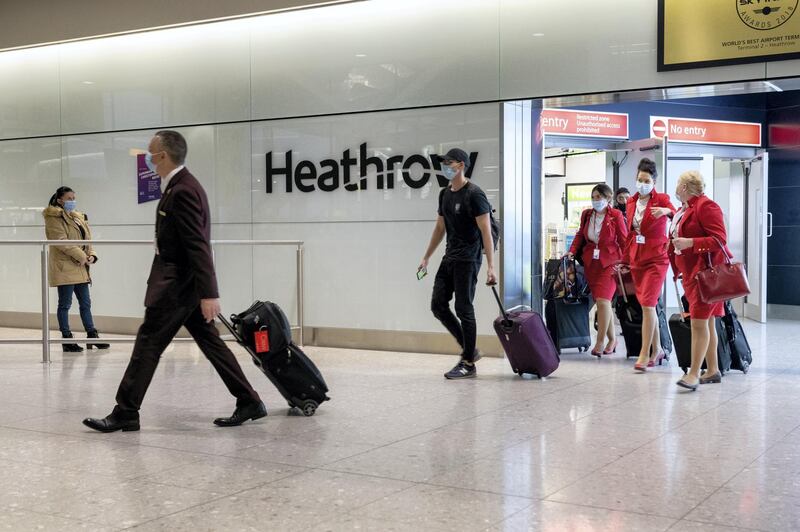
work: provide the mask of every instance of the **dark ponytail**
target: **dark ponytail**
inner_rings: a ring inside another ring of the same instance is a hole
[[[57,200],[62,198],[66,194],[75,191],[68,186],[62,186],[57,189],[56,193],[52,195],[49,201],[49,206],[60,207]]]

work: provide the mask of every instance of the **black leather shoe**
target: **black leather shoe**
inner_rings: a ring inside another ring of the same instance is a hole
[[[84,425],[94,430],[105,433],[114,432],[120,430],[124,432],[129,431],[136,431],[140,430],[140,425],[138,417],[130,419],[123,419],[119,418],[113,414],[101,419],[87,418],[82,421]]]
[[[263,402],[259,401],[258,403],[252,403],[248,405],[236,408],[232,416],[225,418],[218,418],[214,420],[214,425],[225,427],[240,425],[249,420],[255,420],[267,416],[267,410]]]

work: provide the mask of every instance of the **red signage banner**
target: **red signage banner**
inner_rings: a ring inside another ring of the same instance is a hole
[[[628,114],[620,113],[597,112],[578,110],[543,109],[540,117],[541,130],[544,134],[551,135],[621,139],[627,139],[629,135],[629,121]]]
[[[755,123],[709,120],[704,120],[651,116],[650,119],[651,133],[653,137],[662,138],[666,135],[670,141],[701,144],[715,144],[745,146],[760,147],[762,143],[761,138],[761,123]]]

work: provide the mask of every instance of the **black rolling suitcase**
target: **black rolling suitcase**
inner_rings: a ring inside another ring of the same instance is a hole
[[[547,301],[545,307],[545,320],[552,339],[559,353],[564,349],[577,348],[580,352],[589,350],[591,346],[591,337],[589,321],[589,311],[591,304],[583,267],[575,261],[565,258],[548,260],[545,270],[545,280],[543,284],[543,296]]]
[[[545,316],[548,329],[559,353],[564,349],[577,348],[579,352],[588,351],[591,346],[591,341],[589,321],[590,300],[586,299],[570,302],[562,298],[547,301],[545,307]]]
[[[731,358],[731,369],[741,371],[747,373],[752,362],[752,352],[747,338],[730,301],[724,302],[725,312],[725,316],[720,319],[721,325],[724,330],[730,350]]]
[[[688,302],[684,297],[678,296],[679,313],[671,315],[669,322],[669,329],[673,340],[678,366],[686,373],[691,366],[691,326],[688,314]],[[718,337],[718,345],[717,352],[719,369],[723,374],[729,372],[731,368],[731,352],[727,332],[722,325],[722,318],[717,318],[715,324]],[[676,294],[680,294],[677,279],[675,283]],[[705,369],[706,365],[704,360],[701,369]]]
[[[642,329],[643,313],[642,308],[635,296],[627,293],[626,285],[623,281],[621,273],[617,271],[619,296],[615,300],[615,312],[620,324],[626,348],[626,358],[638,357],[642,344]],[[672,339],[670,335],[669,327],[663,302],[660,298],[656,307],[661,345],[665,355],[664,361],[669,361],[669,356],[672,351]],[[651,352],[651,356],[656,353]]]
[[[263,372],[288,402],[290,407],[300,409],[305,416],[312,416],[322,402],[329,400],[327,396],[328,388],[319,370],[301,349],[291,339],[291,328],[287,318],[278,305],[270,302],[257,301],[242,313],[232,315],[230,321],[220,314],[220,320],[234,336],[239,344],[246,348],[256,366]]]

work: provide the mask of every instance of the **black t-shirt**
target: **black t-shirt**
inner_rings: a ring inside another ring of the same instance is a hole
[[[475,184],[469,182],[457,192],[452,191],[449,185],[440,191],[438,214],[444,218],[447,239],[446,244],[445,259],[456,261],[481,261],[482,237],[475,218],[491,211],[491,206],[483,190]],[[471,202],[469,207],[467,201]]]

